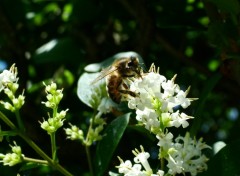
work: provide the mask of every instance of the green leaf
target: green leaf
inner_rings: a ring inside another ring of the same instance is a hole
[[[195,118],[190,130],[190,133],[195,136],[200,128],[202,124],[203,118],[201,118],[201,114],[202,115],[204,111],[204,106],[207,104],[205,103],[207,99],[209,94],[211,93],[213,89],[221,78],[221,74],[220,73],[216,73],[207,80],[205,85],[206,85],[203,90],[200,97],[199,96],[198,105],[196,111],[194,114]]]
[[[55,39],[54,39],[43,45],[37,49],[34,56],[33,55],[33,60],[37,63],[48,63],[55,62],[57,63],[65,61],[66,63],[71,62],[73,62],[77,59],[75,58],[79,59],[83,57],[83,52],[74,41],[70,38],[66,37],[67,38]]]
[[[103,175],[107,168],[114,152],[127,126],[129,121],[130,113],[128,113],[121,116],[120,116],[111,122],[105,131],[105,135],[101,141],[98,144],[96,151],[95,174],[99,176]]]
[[[7,136],[5,137],[12,136],[16,136],[17,134],[17,132],[15,131],[1,131],[1,125],[0,127],[0,143],[3,139],[3,137]]]
[[[103,96],[107,94],[106,91],[105,85],[103,81],[105,80],[99,80],[98,82],[93,84],[94,79],[100,74],[98,73],[85,73],[83,74],[82,74],[78,81],[77,92],[77,94],[81,101],[90,107],[94,109],[96,109],[100,103],[101,100]]]
[[[229,176],[240,175],[240,159],[239,161],[240,155],[240,147],[239,149],[240,144],[240,140],[238,140],[228,145],[218,152],[208,163],[208,169],[207,171],[200,174],[198,175],[203,176]]]

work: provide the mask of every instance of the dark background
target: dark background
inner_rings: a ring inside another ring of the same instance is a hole
[[[227,143],[231,143],[239,138],[239,127],[240,67],[239,54],[240,50],[239,43],[239,19],[240,6],[238,0],[210,0],[206,1],[188,0],[140,0],[136,1],[118,0],[31,0],[0,0],[0,55],[1,67],[8,68],[15,62],[18,69],[20,90],[25,89],[26,103],[21,111],[21,115],[31,138],[50,155],[49,137],[41,129],[39,123],[43,117],[47,117],[46,108],[42,106],[41,101],[45,101],[45,94],[42,82],[53,80],[58,83],[59,87],[64,88],[64,97],[60,108],[65,109],[69,108],[67,119],[72,123],[80,126],[83,130],[87,129],[87,122],[93,111],[81,102],[76,95],[78,77],[83,73],[86,65],[96,62],[100,62],[120,52],[134,51],[140,54],[144,60],[147,68],[154,62],[156,66],[160,66],[160,73],[171,79],[174,74],[178,74],[176,81],[184,90],[190,85],[191,89],[188,97],[199,97],[185,112],[195,117],[190,123],[189,129],[194,136],[201,137],[210,145],[217,141],[221,140]],[[79,142],[66,141],[64,132],[61,128],[58,133],[59,156],[60,162],[77,175],[88,172],[88,168],[84,149]],[[116,151],[116,155],[132,157],[131,150],[146,142],[146,150],[155,150],[156,142],[139,135],[136,131],[128,128]],[[23,151],[26,156],[39,157],[21,140],[10,136],[9,141],[15,140],[23,146]],[[21,166],[15,166],[14,169],[0,166],[1,173],[7,172],[15,174]],[[7,138],[0,145],[0,152],[5,152],[9,150]],[[115,165],[119,164],[115,158],[109,169],[113,170]],[[44,168],[36,168],[35,173],[44,173]],[[1,130],[8,129],[1,121]],[[31,175],[33,171],[27,171],[23,174]],[[93,145],[92,150],[94,156],[95,147]],[[1,100],[6,98],[1,93]],[[51,47],[43,49],[46,44]],[[7,115],[12,116],[9,112],[4,111]],[[124,141],[128,141],[127,145]]]

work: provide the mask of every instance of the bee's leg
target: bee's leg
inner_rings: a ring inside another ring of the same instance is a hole
[[[119,92],[121,92],[123,94],[127,94],[133,97],[137,97],[137,94],[129,90],[119,90]]]
[[[130,91],[128,85],[127,87],[127,83],[126,85],[123,81],[122,86],[124,89],[123,91],[123,89],[119,89],[119,93],[120,92],[123,94],[127,94],[133,97],[136,97],[138,95],[134,92]]]

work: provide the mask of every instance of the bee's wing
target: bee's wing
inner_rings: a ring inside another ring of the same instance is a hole
[[[118,69],[119,68],[113,67],[109,67],[101,71],[99,76],[97,78],[93,80],[91,84],[93,84],[97,82],[105,77]]]

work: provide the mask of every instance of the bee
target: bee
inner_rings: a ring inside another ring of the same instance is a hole
[[[124,81],[126,79],[130,77],[141,77],[141,69],[138,58],[136,57],[130,56],[132,57],[127,57],[121,58],[113,62],[113,64],[109,67],[103,70],[100,74],[93,82],[93,83],[106,77],[106,84],[109,96],[113,101],[119,104],[121,101],[124,94],[126,95],[126,94],[131,96],[136,97],[136,93],[130,91],[127,85]]]

